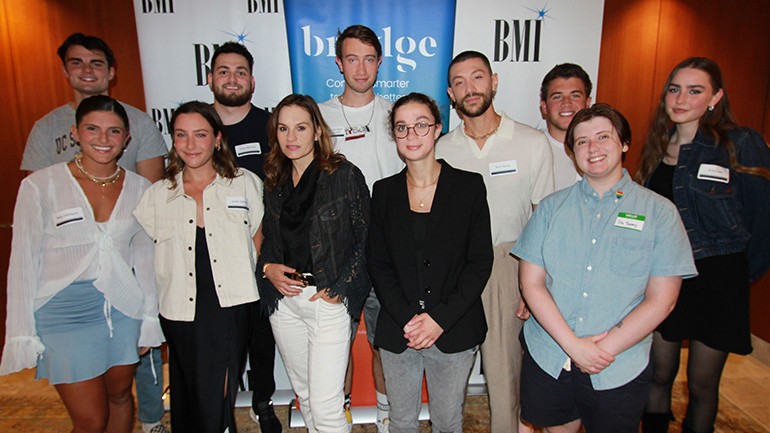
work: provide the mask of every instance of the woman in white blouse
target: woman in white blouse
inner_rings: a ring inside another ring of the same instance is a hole
[[[129,432],[133,422],[132,380],[139,353],[163,342],[158,319],[158,303],[153,274],[151,242],[131,213],[150,184],[144,178],[118,166],[117,160],[130,141],[128,118],[123,107],[114,99],[100,95],[84,99],[78,107],[72,133],[80,145],[80,153],[73,162],[58,164],[31,174],[21,183],[15,208],[12,248],[8,276],[8,313],[6,337],[0,374],[7,374],[37,366],[36,378],[46,378],[54,385],[70,415],[74,432],[91,431]]]
[[[211,105],[193,100],[178,107],[171,119],[173,145],[164,179],[154,184],[145,194],[134,214],[155,243],[155,268],[160,300],[161,323],[169,344],[169,373],[173,397],[171,401],[171,423],[173,432],[236,432],[233,411],[248,335],[251,306],[258,298],[255,276],[256,254],[255,238],[263,216],[262,183],[253,172],[237,168],[222,131],[222,122]]]

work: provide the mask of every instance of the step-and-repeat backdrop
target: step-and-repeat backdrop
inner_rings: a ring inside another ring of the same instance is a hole
[[[206,82],[211,56],[217,46],[227,41],[242,42],[255,57],[254,72],[256,86],[252,103],[271,111],[282,98],[291,93],[311,94],[319,103],[340,94],[344,87],[344,80],[335,64],[334,42],[337,33],[353,23],[371,27],[379,37],[383,48],[383,58],[375,88],[376,93],[392,101],[414,90],[428,94],[439,102],[447,129],[458,126],[458,117],[450,110],[447,92],[447,66],[454,55],[465,50],[476,50],[487,54],[500,80],[494,107],[519,121],[540,128],[545,127],[539,111],[539,91],[542,78],[555,64],[569,62],[580,64],[596,83],[603,14],[603,0],[424,0],[417,2],[404,0],[134,0],[147,110],[169,143],[169,121],[176,106],[189,100],[214,101]],[[364,363],[357,363],[355,389],[358,403],[374,402],[370,370]],[[369,360],[364,334],[354,349],[356,359]],[[275,370],[280,389],[291,389],[280,362]],[[484,383],[477,366],[470,383]]]

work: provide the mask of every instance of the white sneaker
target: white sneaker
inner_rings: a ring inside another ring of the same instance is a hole
[[[142,429],[144,433],[171,433],[160,421],[155,423],[142,423]]]
[[[382,420],[377,420],[375,423],[377,430],[378,433],[389,433],[389,418],[385,418]]]

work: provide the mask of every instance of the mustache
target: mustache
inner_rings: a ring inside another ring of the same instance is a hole
[[[475,92],[477,93],[470,93],[468,94],[462,99],[461,104],[464,104],[467,100],[467,99],[475,97],[480,97],[483,99],[487,96],[483,93],[479,93]]]

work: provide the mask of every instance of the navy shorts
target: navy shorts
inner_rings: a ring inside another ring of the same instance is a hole
[[[558,426],[580,419],[587,433],[638,433],[641,416],[648,398],[652,374],[651,362],[635,379],[617,388],[606,390],[593,390],[590,375],[580,372],[573,362],[571,371],[562,370],[557,380],[540,368],[524,345],[524,353],[521,376],[521,418],[536,426]]]

